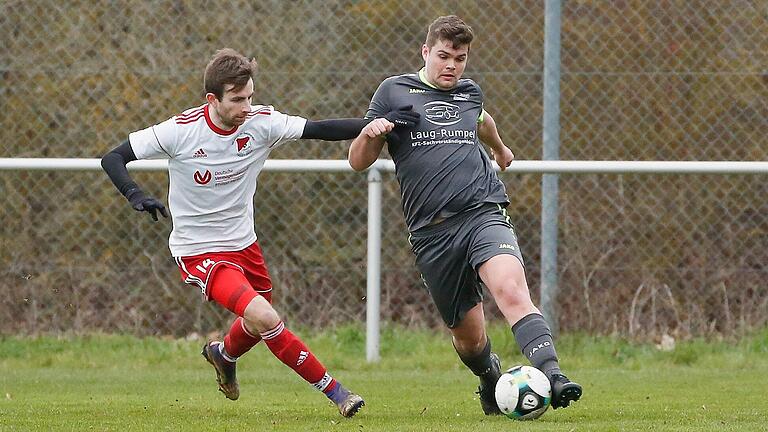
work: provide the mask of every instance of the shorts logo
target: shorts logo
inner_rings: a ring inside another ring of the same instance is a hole
[[[254,149],[253,143],[254,141],[253,137],[249,133],[244,133],[235,139],[236,148],[236,152],[237,156],[242,157],[246,156],[251,153]]]
[[[195,171],[193,178],[194,178],[195,182],[201,185],[205,185],[205,184],[209,183],[212,177],[210,171],[206,170],[202,175],[199,171]]]
[[[424,105],[427,121],[436,125],[443,126],[449,126],[457,123],[461,120],[459,106],[450,103],[439,101],[425,103]]]

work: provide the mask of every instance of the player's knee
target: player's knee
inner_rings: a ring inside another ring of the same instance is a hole
[[[482,350],[485,346],[487,340],[484,321],[471,320],[471,317],[465,317],[461,324],[455,328],[451,329],[454,346],[459,353],[467,355],[472,355]]]
[[[243,318],[246,322],[247,328],[255,330],[259,332],[265,332],[275,327],[280,321],[280,317],[269,302],[261,296],[258,296],[253,298],[244,311]]]
[[[496,302],[500,308],[524,308],[532,304],[530,297],[530,293],[527,284],[521,281],[513,279],[509,279],[501,283],[494,296]]]
[[[474,355],[481,352],[484,348],[487,342],[485,334],[484,333],[480,335],[465,335],[460,339],[454,335],[453,342],[455,350],[462,355]]]

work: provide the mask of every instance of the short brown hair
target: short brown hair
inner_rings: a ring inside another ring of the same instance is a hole
[[[257,67],[256,59],[249,59],[236,51],[228,48],[217,50],[206,67],[204,75],[204,86],[205,92],[214,94],[218,100],[222,99],[226,85],[231,84],[235,87],[231,90],[238,91],[246,85],[249,79],[252,79],[255,74]]]
[[[426,45],[430,48],[434,46],[438,40],[443,40],[451,42],[454,48],[464,45],[470,45],[474,37],[472,28],[468,25],[460,18],[454,15],[441,16],[434,20],[429,26],[426,41]]]

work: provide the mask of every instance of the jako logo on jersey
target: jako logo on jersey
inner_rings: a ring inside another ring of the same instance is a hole
[[[238,156],[242,157],[246,156],[251,153],[254,149],[253,143],[254,141],[253,137],[249,134],[245,133],[235,138],[236,152]]]
[[[535,352],[542,348],[547,347],[551,345],[550,342],[545,342],[539,344],[531,350],[528,354],[528,358],[530,359]]]
[[[419,89],[411,88],[409,91],[410,94],[417,94],[426,93],[426,90],[422,89]]]
[[[456,105],[440,101],[436,101],[434,102],[430,102],[424,105],[426,117],[429,122],[441,126],[447,126],[455,124],[461,120],[460,115],[459,107]]]
[[[304,351],[300,351],[300,353],[297,361],[296,366],[300,366],[307,358],[308,356],[308,352]]]
[[[207,155],[202,148],[200,148],[193,154],[193,158],[207,158]]]
[[[198,171],[195,172],[193,177],[194,177],[195,182],[201,185],[204,185],[210,182],[212,176],[210,171],[207,170],[202,174]]]
[[[499,248],[506,249],[510,249],[514,250],[515,249],[514,245],[509,244],[505,243],[501,243],[500,245],[499,243]]]

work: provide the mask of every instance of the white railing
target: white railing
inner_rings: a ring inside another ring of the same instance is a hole
[[[623,174],[651,173],[655,174],[768,174],[768,162],[718,161],[548,161],[516,160],[506,171],[513,173],[524,173]],[[69,159],[42,158],[0,158],[0,170],[101,170],[100,159],[73,158]],[[267,160],[264,167],[264,171],[291,172],[349,172],[353,171],[346,160],[300,160]],[[128,163],[130,170],[145,171],[163,170],[167,168],[167,160],[142,160]],[[390,160],[380,159],[369,169],[387,172],[394,172],[394,163]],[[498,171],[498,167],[494,162],[494,166]]]
[[[511,173],[569,174],[768,174],[768,162],[704,161],[516,161],[505,171]],[[394,172],[394,163],[390,160],[378,160],[368,170],[368,211],[366,333],[366,355],[369,362],[379,361],[380,280],[382,189],[382,172]],[[100,159],[9,158],[0,158],[0,170],[101,170]],[[346,160],[267,160],[264,166],[264,171],[287,172],[353,172]],[[128,169],[140,171],[158,171],[167,169],[167,160],[144,160],[128,163]]]

